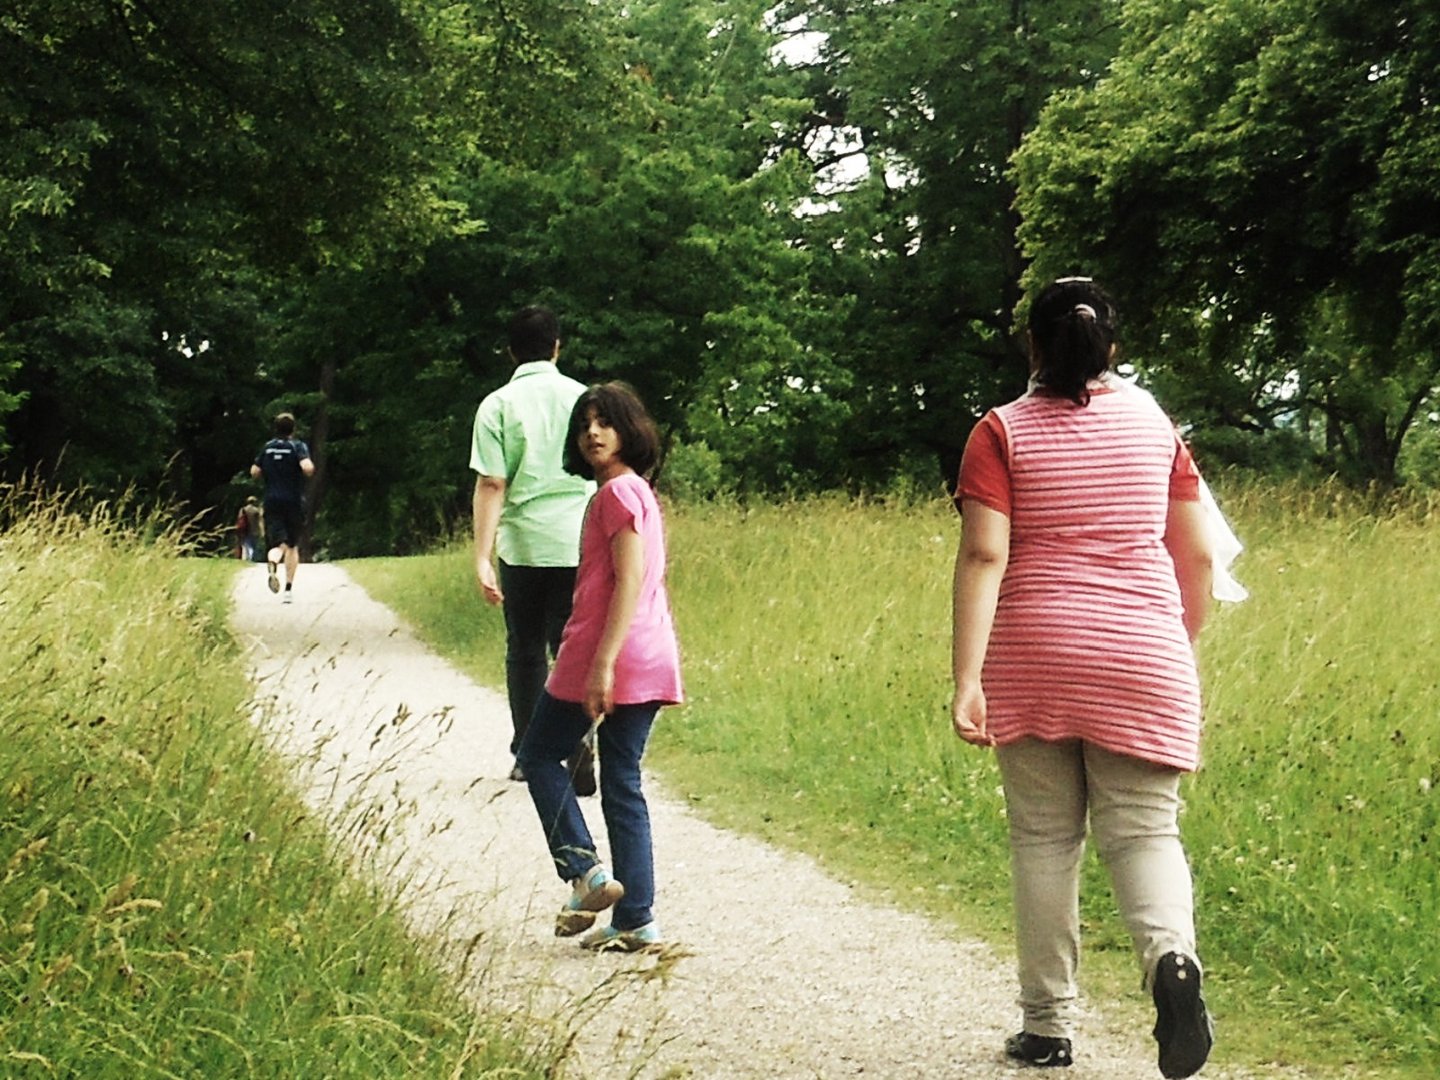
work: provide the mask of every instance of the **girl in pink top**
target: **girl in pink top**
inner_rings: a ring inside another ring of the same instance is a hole
[[[676,639],[665,586],[666,547],[660,508],[646,477],[657,462],[659,442],[655,427],[635,393],[626,384],[614,382],[591,387],[578,399],[571,416],[564,460],[566,470],[600,483],[585,515],[573,604],[553,669],[517,754],[560,878],[571,885],[571,895],[556,919],[556,935],[571,936],[591,928],[598,912],[614,906],[610,925],[593,930],[580,941],[585,948],[634,951],[659,945],[661,938],[653,916],[654,878],[650,821],[641,783],[641,760],[658,708],[683,700]],[[614,867],[613,876],[600,862],[563,761],[592,730],[599,744],[599,788]]]
[[[1010,834],[1023,1028],[1006,1042],[1007,1056],[1035,1066],[1069,1066],[1077,1008],[1079,870],[1088,823],[1108,870],[1156,1007],[1160,1071],[1168,1078],[1187,1077],[1203,1066],[1213,1042],[1196,953],[1191,876],[1178,833],[1179,778],[1196,767],[1201,701],[1192,644],[1205,617],[1212,561],[1194,462],[1154,400],[1112,381],[1116,312],[1108,295],[1088,278],[1069,278],[1046,287],[1030,306],[1029,329],[1033,391],[987,415],[966,444],[958,491],[964,527],[955,576],[953,729],[968,743],[995,748],[1004,785]]]

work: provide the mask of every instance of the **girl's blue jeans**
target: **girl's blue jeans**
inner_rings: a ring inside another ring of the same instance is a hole
[[[651,826],[647,804],[641,786],[641,761],[659,704],[619,705],[597,728],[600,800],[609,840],[612,874],[625,888],[624,896],[615,906],[611,922],[617,930],[633,930],[651,922],[655,888]],[[517,755],[560,879],[568,883],[588,872],[600,860],[564,763],[591,725],[580,703],[561,701],[542,691]]]

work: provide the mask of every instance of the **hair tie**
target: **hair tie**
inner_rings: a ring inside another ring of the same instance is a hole
[[[1072,314],[1076,314],[1087,317],[1093,320],[1097,319],[1097,314],[1095,310],[1091,305],[1083,303],[1078,303],[1072,309]]]

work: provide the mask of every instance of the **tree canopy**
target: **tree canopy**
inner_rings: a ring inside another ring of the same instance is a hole
[[[1432,4],[1346,0],[1238,0],[1201,4],[1179,0],[1131,0],[1124,7],[1124,36],[1110,70],[1098,86],[1057,95],[1016,160],[1026,243],[1036,256],[1036,278],[1076,264],[1095,268],[1127,301],[1137,349],[1170,400],[1195,422],[1261,431],[1321,425],[1336,463],[1360,478],[1393,484],[1401,441],[1436,384],[1440,214],[1437,14]]]
[[[822,142],[817,164],[832,167],[830,198],[838,209],[813,221],[813,245],[824,254],[824,288],[852,299],[834,345],[852,378],[844,400],[861,434],[854,471],[882,477],[905,450],[963,444],[970,419],[1025,386],[1025,350],[1012,325],[1024,267],[1007,163],[1051,93],[1092,83],[1104,68],[1114,44],[1116,2],[1099,1],[883,4],[835,0],[799,0],[781,9],[796,24],[824,37],[817,59],[807,70],[812,109],[805,137],[843,129],[848,140]]]
[[[12,0],[0,14],[0,444],[4,472],[110,492],[133,486],[225,523],[250,483],[244,473],[276,410],[295,410],[316,454],[315,544],[333,553],[407,550],[448,532],[468,509],[465,445],[476,402],[510,375],[501,333],[511,310],[542,301],[562,315],[564,365],[580,378],[622,377],[636,384],[663,426],[671,480],[694,491],[766,492],[877,485],[932,474],[934,451],[961,446],[974,417],[1022,388],[1026,357],[1014,316],[1027,282],[1090,268],[1125,304],[1130,353],[1198,443],[1279,439],[1357,478],[1392,482],[1406,432],[1430,424],[1426,403],[1437,372],[1436,14],[1416,0],[989,0],[959,5],[939,0],[642,0],[619,7],[578,0],[134,2]]]
[[[0,192],[7,229],[0,261],[0,356],[9,373],[3,407],[9,472],[33,471],[68,482],[156,484],[178,451],[183,472],[201,468],[210,453],[234,454],[234,447],[205,447],[209,432],[250,441],[272,334],[269,303],[283,283],[337,263],[355,262],[431,226],[437,214],[428,160],[442,152],[456,125],[425,118],[436,87],[434,47],[406,4],[384,0],[338,3],[331,0],[219,0],[199,6],[167,0],[121,5],[85,0],[9,3],[0,17]]]

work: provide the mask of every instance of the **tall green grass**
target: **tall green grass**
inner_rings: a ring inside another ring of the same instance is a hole
[[[247,678],[223,622],[233,563],[186,558],[185,544],[146,520],[133,527],[108,508],[79,513],[72,504],[10,489],[0,494],[0,792],[0,1072],[6,1077],[538,1077],[551,1075],[560,1051],[529,1044],[502,1019],[477,1019],[423,949],[408,940],[389,894],[350,875],[257,739],[246,713]]]
[[[1238,488],[1221,496],[1249,550],[1237,568],[1253,599],[1217,610],[1199,649],[1208,706],[1204,769],[1185,783],[1184,832],[1196,878],[1201,944],[1221,1033],[1216,1059],[1348,1064],[1394,1076],[1434,1077],[1440,1069],[1440,960],[1434,947],[1440,872],[1436,854],[1440,775],[1440,641],[1440,517],[1427,505],[1374,505],[1335,489]],[[962,745],[949,730],[949,586],[960,524],[948,504],[916,505],[823,498],[773,506],[688,506],[669,510],[670,574],[690,703],[664,712],[651,755],[670,783],[711,817],[817,855],[837,870],[1005,944],[1009,931],[1008,858],[1000,786],[992,755]],[[359,577],[481,677],[499,686],[504,626],[476,597],[467,552],[355,565]],[[1103,873],[1089,860],[1083,912],[1092,993],[1140,1000],[1138,978]]]
[[[1231,612],[1202,640],[1207,698],[1206,767],[1191,785],[1186,831],[1199,878],[1207,939],[1245,988],[1244,1006],[1261,1001],[1312,1038],[1355,1060],[1408,1062],[1426,1077],[1440,1073],[1440,957],[1433,945],[1440,920],[1440,673],[1440,611],[1440,513],[1427,502],[1371,507],[1330,489],[1297,493],[1260,489],[1239,492],[1230,505],[1251,545],[1242,570],[1255,598]]]

